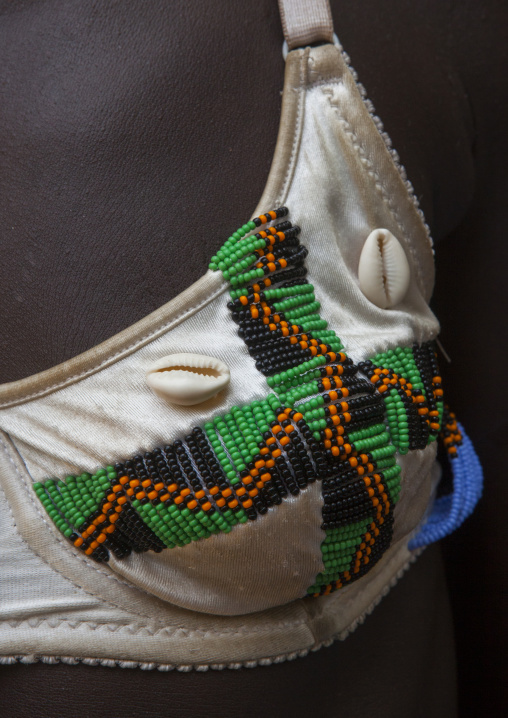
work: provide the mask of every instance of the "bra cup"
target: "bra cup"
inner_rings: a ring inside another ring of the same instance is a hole
[[[313,308],[335,333],[365,386],[369,379],[360,367],[380,353],[431,342],[440,328],[427,304],[433,285],[432,249],[423,222],[338,49],[330,45],[289,52],[281,131],[276,158],[260,209],[286,204],[292,222],[301,228],[301,241],[310,251],[305,263],[315,296]],[[83,583],[94,572],[94,596],[105,595],[113,607],[115,590],[127,593],[135,587],[137,606],[158,599],[163,612],[184,610],[218,618],[244,616],[253,656],[262,658],[266,649],[254,646],[261,616],[297,612],[306,629],[315,615],[320,629],[309,628],[300,646],[306,649],[350,629],[376,601],[413,557],[406,545],[424,517],[437,483],[435,443],[396,455],[391,468],[397,482],[393,500],[383,499],[393,525],[370,568],[367,552],[359,579],[346,585],[332,577],[334,596],[328,594],[325,578],[350,572],[337,564],[325,565],[324,481],[318,476],[262,513],[217,532],[186,527],[191,542],[172,524],[172,533],[180,539],[159,552],[147,550],[117,558],[111,550],[108,563],[96,564],[56,532],[38,506],[39,516],[25,534],[36,548],[59,537],[60,566],[76,560],[76,576],[84,562]],[[92,366],[79,377],[64,368],[61,379],[2,411],[2,422],[34,482],[111,464],[170,445],[237,408],[265,401],[272,392],[232,321],[226,285],[218,272],[208,274],[140,330],[134,327],[121,334],[118,350],[102,358],[100,346],[85,359]],[[152,393],[145,381],[146,370],[165,355],[193,353],[217,358],[231,370],[231,380],[218,395],[190,408],[172,405]],[[367,237],[379,227],[396,236],[409,263],[409,289],[398,305],[387,310],[375,305],[361,291],[357,268]],[[217,459],[226,443],[213,426],[207,435]],[[330,553],[350,539],[346,536],[331,544]],[[213,656],[228,656],[228,639],[222,638],[224,649]],[[278,652],[288,653],[283,630]],[[153,499],[142,519],[149,525]],[[153,523],[152,540],[163,542]],[[369,535],[370,528],[361,524],[360,535]],[[262,443],[257,435],[252,455]],[[50,548],[43,559],[53,562]],[[274,352],[268,361],[279,360]]]
[[[323,567],[320,547],[325,535],[321,527],[322,502],[320,485],[317,481],[295,497],[290,497],[254,521],[235,526],[229,534],[221,533],[183,547],[155,553],[133,554],[123,561],[110,557],[109,566],[136,586],[170,603],[190,610],[219,615],[234,615],[251,613],[282,605],[301,598]]]

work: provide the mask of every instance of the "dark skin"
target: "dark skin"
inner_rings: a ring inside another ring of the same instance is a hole
[[[0,111],[1,342],[0,381],[12,381],[53,366],[103,341],[174,297],[204,273],[209,258],[228,234],[250,216],[263,190],[276,141],[284,67],[281,54],[282,34],[275,0],[240,3],[218,0],[212,5],[198,2],[48,2],[0,2]],[[506,512],[506,415],[501,391],[505,380],[506,332],[500,333],[501,308],[506,301],[506,162],[507,56],[504,35],[508,13],[502,1],[473,2],[386,0],[332,1],[335,27],[411,178],[437,245],[437,283],[433,303],[443,325],[442,340],[454,362],[443,369],[449,400],[475,441],[485,467],[488,491],[477,513],[445,547],[457,642],[461,716],[501,715],[506,665],[503,661],[503,618],[506,614],[502,520]],[[370,617],[347,641],[288,664],[256,669],[187,674],[43,664],[1,668],[0,681],[3,710],[7,716],[198,716],[319,715],[448,716],[457,714],[453,627],[440,550],[430,548]]]

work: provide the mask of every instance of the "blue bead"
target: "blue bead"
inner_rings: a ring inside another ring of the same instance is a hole
[[[442,538],[456,530],[472,512],[481,496],[483,488],[483,473],[481,465],[470,440],[462,426],[458,423],[463,439],[462,445],[458,447],[457,456],[451,460],[451,464],[453,475],[453,493],[435,500],[432,511],[428,519],[419,532],[407,545],[411,551],[428,545]]]

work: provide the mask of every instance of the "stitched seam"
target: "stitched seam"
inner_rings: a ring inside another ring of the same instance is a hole
[[[358,137],[347,120],[342,116],[337,100],[333,102],[334,92],[333,88],[322,88],[322,92],[327,98],[329,104],[339,117],[339,121],[343,128],[353,147],[360,157],[360,161],[367,169],[367,173],[376,180],[375,187],[380,194],[384,202],[404,236],[408,233],[394,202],[391,198],[379,174],[374,168],[374,164],[368,155],[366,150],[362,145]],[[423,288],[423,279],[419,265],[419,259],[414,247],[408,241],[407,246],[413,258],[415,270],[419,281],[420,288]]]
[[[82,663],[86,665],[125,668],[140,668],[144,670],[155,670],[163,671],[176,670],[182,672],[187,672],[194,670],[199,672],[211,670],[223,670],[227,669],[236,670],[243,668],[252,668],[280,663],[300,657],[305,657],[312,651],[331,644],[334,640],[329,640],[315,647],[269,657],[237,662],[218,662],[206,664],[176,664],[149,662],[141,662],[130,660],[99,658],[26,654],[21,654],[6,656],[0,656],[0,665],[10,665],[17,663],[30,664],[40,662],[51,664],[66,663],[72,665]]]
[[[0,437],[0,444],[3,448],[6,455],[15,472],[19,476],[30,501],[44,524],[49,528],[50,532],[66,551],[71,553],[77,559],[89,567],[111,580],[130,589],[137,590],[153,599],[153,596],[143,589],[129,584],[121,580],[115,575],[107,573],[84,557],[77,554],[71,548],[49,523],[35,500],[35,495],[31,487],[29,487],[24,477],[19,470],[11,456],[9,448]],[[112,607],[120,610],[124,613],[128,613],[124,607],[104,598],[99,594],[86,589],[68,577],[61,571],[53,566],[27,543],[19,531],[17,531],[19,537],[32,553],[38,556],[42,561],[76,588]],[[17,525],[9,502],[1,486],[0,487],[5,497],[11,518],[12,526],[17,530]],[[153,618],[148,614],[140,613],[130,608],[130,614],[146,619]],[[296,627],[303,624],[301,620],[282,624],[284,628]],[[190,635],[201,633],[201,629],[190,630],[179,627],[175,630],[186,632]],[[206,632],[220,636],[229,631],[220,631],[216,629],[206,629]],[[246,627],[244,623],[237,632],[242,633],[240,629]],[[248,632],[256,632],[248,628]]]
[[[407,176],[406,169],[402,163],[389,135],[386,131],[383,123],[381,119],[377,114],[373,103],[368,97],[366,89],[360,81],[358,74],[352,65],[350,57],[340,45],[339,47],[342,58],[354,80],[363,102],[369,113],[377,129],[385,144],[387,150],[406,188],[410,199],[416,210],[425,232],[431,248],[434,255],[432,238],[430,228],[426,221],[418,199],[415,193],[413,185]]]
[[[301,134],[301,121],[306,89],[304,85],[304,69],[305,65],[308,61],[309,51],[306,50],[300,61],[300,87],[296,90],[292,90],[298,93],[296,118],[295,119],[295,129],[290,157],[287,164],[287,168],[283,183],[283,188],[279,197],[275,203],[283,203],[288,193],[295,167],[297,154],[299,149]]]
[[[25,395],[19,399],[4,403],[0,403],[0,408],[7,408],[18,405],[35,398],[51,393],[56,390],[63,388],[92,374],[95,373],[105,366],[113,363],[122,355],[126,356],[134,351],[140,346],[146,343],[158,334],[162,334],[171,329],[178,323],[191,316],[201,309],[218,296],[225,291],[226,283],[220,289],[209,295],[201,302],[183,311],[165,323],[144,335],[131,344],[112,354],[100,363],[89,368],[81,372],[74,374],[60,382],[56,382],[47,387],[42,390]]]
[[[58,543],[60,543],[67,552],[71,549],[46,519],[40,508],[35,501],[35,495],[32,489],[27,484],[25,479],[14,462],[10,454],[9,448],[0,437],[0,444],[3,448],[6,455],[15,472],[21,480],[26,493],[36,512]],[[109,601],[98,594],[89,591],[68,577],[61,571],[53,566],[33,548],[28,543],[18,530],[17,532],[24,544],[28,547],[30,551],[36,555],[54,571],[60,575],[75,587],[85,592],[86,594],[105,602],[112,607],[125,611],[121,606]],[[115,576],[107,573],[95,566],[85,558],[78,555],[71,551],[76,558],[87,565],[108,578],[116,582],[129,588],[133,588],[128,584],[120,580]],[[13,527],[17,530],[17,524],[12,509],[3,489],[0,487],[6,499]],[[148,614],[137,613],[132,611],[133,614],[143,618],[151,618]]]
[[[4,624],[14,629],[21,628],[25,630],[29,628],[37,629],[41,624],[48,624],[50,628],[57,628],[63,624],[66,629],[76,630],[86,628],[92,631],[101,630],[112,633],[123,632],[134,635],[141,633],[148,634],[153,637],[163,633],[171,635],[177,634],[189,637],[201,636],[205,638],[209,635],[215,636],[247,636],[251,634],[267,634],[267,627],[260,626],[248,627],[244,624],[234,628],[215,629],[209,628],[188,629],[180,626],[168,626],[164,625],[159,628],[145,624],[141,625],[127,624],[101,623],[97,622],[64,618],[38,618],[34,619],[13,620],[7,619],[0,621],[0,629]],[[270,626],[270,633],[275,629],[289,629],[304,625],[304,620],[296,621],[282,621]]]
[[[199,670],[203,671],[210,670],[237,669],[243,667],[251,668],[283,662],[299,657],[305,657],[311,652],[315,652],[331,645],[337,640],[344,640],[364,622],[382,600],[399,581],[424,549],[415,552],[384,587],[379,594],[362,614],[350,623],[348,627],[341,632],[308,648],[264,658],[238,662],[218,662],[203,664],[171,664],[152,662],[142,662],[129,660],[100,658],[91,658],[64,656],[50,656],[31,654],[18,654],[6,656],[0,656],[0,664],[45,662],[51,664],[61,662],[74,664],[79,663],[111,667],[130,668],[138,667],[147,670],[178,670],[182,671]]]

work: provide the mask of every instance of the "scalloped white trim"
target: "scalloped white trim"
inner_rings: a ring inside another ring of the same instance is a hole
[[[371,614],[376,607],[396,584],[423,551],[423,548],[413,552],[409,559],[392,578],[365,611],[359,616],[343,631],[322,642],[311,648],[250,661],[226,663],[194,664],[168,664],[152,662],[142,662],[88,657],[56,656],[48,656],[32,654],[20,655],[0,656],[0,665],[29,664],[40,662],[51,665],[62,663],[69,665],[77,665],[81,663],[90,666],[100,666],[112,668],[138,668],[142,670],[148,670],[188,672],[194,670],[200,672],[205,672],[209,670],[222,670],[227,669],[236,670],[242,668],[254,668],[260,666],[267,666],[297,659],[331,645],[337,640],[343,640],[365,621],[366,617]]]
[[[401,162],[399,154],[393,146],[392,140],[386,131],[383,123],[381,119],[377,114],[373,103],[368,97],[366,89],[360,81],[357,73],[351,63],[351,59],[339,42],[338,47],[341,53],[342,57],[350,72],[356,84],[364,104],[368,111],[379,133],[383,140],[388,151],[392,158],[393,162],[399,173],[408,193],[409,197],[415,208],[424,226],[430,245],[434,251],[434,243],[431,234],[430,228],[427,223],[423,212],[420,207],[419,201],[415,193],[414,188],[410,180],[408,179],[406,170],[404,166]]]

